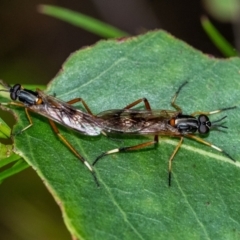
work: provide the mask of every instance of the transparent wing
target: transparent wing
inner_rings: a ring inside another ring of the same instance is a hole
[[[82,111],[77,109],[71,105],[56,98],[52,96],[49,96],[43,93],[42,91],[38,90],[39,97],[41,97],[43,101],[43,104],[34,105],[29,107],[29,109],[54,121],[60,124],[73,129],[85,135],[89,135],[94,136],[98,135],[102,132],[101,131],[97,124],[96,125],[95,117],[90,114],[83,112]]]
[[[110,110],[102,112],[95,116],[103,121],[100,124],[103,131],[111,133],[117,133],[140,134],[156,134],[163,135],[167,134],[172,135],[171,132],[175,135],[176,129],[169,125],[169,120],[172,118],[178,116],[179,112],[167,110],[143,110],[123,109],[121,110],[118,109],[114,110]]]

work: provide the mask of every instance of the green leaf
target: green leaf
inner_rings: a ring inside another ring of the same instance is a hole
[[[45,5],[40,5],[39,8],[39,12],[48,15],[62,20],[78,27],[80,27],[88,31],[98,35],[102,37],[111,38],[115,38],[119,37],[128,36],[129,34],[114,27],[110,25],[93,18],[83,14],[63,8],[55,6]]]
[[[14,175],[20,172],[29,167],[29,166],[26,161],[25,161],[18,155],[14,153],[13,152],[13,145],[5,145],[1,143],[0,144],[0,183],[2,183],[5,179]],[[12,166],[8,167],[5,166],[7,166],[14,162],[15,162]],[[3,170],[1,169],[2,167],[3,169]]]
[[[10,155],[11,157],[12,151],[13,146],[11,145],[7,145],[0,143],[0,167],[4,166],[12,161],[5,161],[5,159],[9,159]]]
[[[205,31],[209,37],[215,45],[222,53],[223,55],[227,57],[236,56],[238,55],[238,52],[234,48],[221,34],[214,26],[207,17],[203,16],[201,19],[202,26]]]
[[[10,136],[11,132],[11,128],[6,124],[4,120],[0,118],[0,138],[8,139]]]
[[[18,160],[14,165],[8,168],[3,171],[0,172],[0,183],[4,182],[2,181],[24,170],[29,167],[29,166],[25,160],[20,157],[16,154],[11,155],[13,156],[3,159],[0,160],[0,165],[5,165],[15,161]]]
[[[167,137],[160,139],[159,147],[125,153],[109,155],[98,162],[95,168],[101,186],[97,187],[90,173],[54,134],[46,119],[35,113],[31,113],[34,125],[23,133],[15,137],[16,150],[37,172],[63,211],[64,220],[72,235],[80,239],[227,239],[237,239],[240,231],[239,201],[240,197],[239,130],[239,108],[209,117],[215,120],[227,115],[226,124],[229,128],[224,131],[213,131],[204,139],[223,149],[238,161],[233,162],[215,150],[192,140],[185,139],[173,162],[172,187],[168,187],[168,161],[179,140]],[[120,109],[139,98],[147,97],[153,109],[172,109],[170,102],[175,92],[184,81],[190,81],[179,94],[177,104],[181,106],[185,114],[190,114],[195,111],[207,111],[239,105],[239,93],[240,61],[238,57],[224,60],[207,56],[162,31],[155,31],[148,34],[119,41],[114,40],[104,41],[75,53],[67,60],[58,76],[51,82],[46,92],[52,94],[65,101],[79,97],[84,99],[95,114],[110,109]],[[104,136],[94,137],[83,136],[59,125],[59,130],[90,163],[104,151],[124,146],[131,146],[148,140],[148,138],[122,135],[116,140]],[[28,122],[23,109],[13,107],[19,119],[14,131],[22,129]]]

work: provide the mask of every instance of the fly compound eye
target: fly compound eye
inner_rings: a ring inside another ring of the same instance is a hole
[[[198,120],[200,124],[206,124],[206,122],[209,122],[209,118],[205,115],[199,115]]]
[[[200,124],[199,129],[198,127],[198,132],[201,134],[207,134],[209,131],[209,127],[205,124]]]
[[[210,122],[208,117],[205,115],[199,115],[198,119],[199,123],[199,125],[198,130],[200,134],[204,134],[208,133],[211,126],[211,122]]]
[[[10,97],[12,100],[16,100],[18,97],[18,91],[21,89],[21,85],[19,84],[17,84],[13,86],[10,90]]]

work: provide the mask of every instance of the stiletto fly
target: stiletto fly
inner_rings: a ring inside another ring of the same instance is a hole
[[[33,125],[32,120],[28,112],[31,111],[41,115],[49,119],[50,124],[53,130],[61,140],[72,152],[88,169],[92,174],[97,185],[99,185],[94,171],[92,167],[78,152],[71,144],[59,131],[57,127],[54,122],[58,123],[69,128],[73,129],[82,134],[92,136],[96,136],[101,134],[101,130],[95,122],[94,116],[89,108],[85,102],[82,98],[75,98],[68,102],[64,102],[52,96],[47,95],[37,88],[36,91],[25,89],[19,84],[15,84],[13,87],[7,84],[0,80],[0,85],[2,85],[4,89],[0,89],[0,91],[9,92],[10,94],[10,98],[14,101],[7,103],[1,103],[0,105],[13,105],[25,108],[26,115],[29,121],[29,125],[22,129],[20,133],[26,130]],[[77,102],[81,102],[86,109],[87,113],[80,111],[71,105]]]
[[[202,112],[198,111],[188,115],[183,114],[181,109],[175,102],[178,95],[181,90],[188,82],[184,82],[179,88],[172,99],[171,104],[177,111],[167,110],[152,110],[148,101],[146,98],[140,99],[130,104],[123,109],[103,111],[95,116],[103,120],[101,124],[102,131],[107,134],[111,133],[116,134],[143,135],[154,135],[154,140],[133,146],[118,148],[106,152],[97,157],[93,164],[94,166],[98,160],[107,155],[119,152],[133,151],[153,145],[157,145],[159,141],[159,136],[179,137],[180,140],[169,159],[169,164],[168,168],[169,176],[169,187],[171,184],[171,180],[172,162],[183,141],[184,137],[190,138],[196,141],[206,145],[222,153],[231,160],[235,161],[231,156],[220,148],[202,139],[199,135],[210,133],[208,132],[214,128],[228,128],[220,123],[227,117],[225,116],[218,120],[214,121],[210,121],[208,115],[215,114],[227,110],[236,108],[235,106],[221,109],[209,112]],[[144,102],[146,110],[138,110],[130,109],[141,102]],[[199,136],[194,135],[198,132]]]

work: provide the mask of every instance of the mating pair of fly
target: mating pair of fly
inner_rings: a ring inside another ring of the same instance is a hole
[[[25,89],[19,84],[11,86],[0,80],[0,85],[4,86],[0,91],[9,92],[12,102],[4,103],[0,105],[13,105],[25,108],[26,115],[30,124],[20,131],[23,132],[33,125],[29,112],[30,111],[40,114],[49,119],[50,124],[53,130],[62,141],[89,170],[92,174],[98,186],[99,185],[94,171],[92,167],[60,132],[55,124],[55,122],[72,129],[82,134],[90,136],[97,136],[101,134],[107,135],[111,134],[146,135],[154,136],[154,139],[134,146],[124,147],[108,151],[97,157],[93,164],[94,166],[99,159],[107,155],[120,152],[124,152],[136,150],[153,145],[157,145],[159,140],[159,136],[167,136],[180,138],[180,140],[169,159],[169,164],[168,168],[169,176],[169,187],[171,184],[171,176],[172,162],[183,141],[184,137],[192,139],[208,146],[220,152],[230,159],[235,161],[231,156],[220,148],[202,139],[200,136],[208,133],[212,128],[228,128],[220,123],[227,116],[215,121],[209,121],[208,115],[209,115],[236,108],[236,107],[229,107],[209,112],[202,112],[198,111],[188,115],[183,114],[181,108],[175,103],[178,95],[181,90],[187,83],[186,81],[179,87],[172,99],[171,104],[176,110],[152,110],[148,101],[146,98],[140,99],[128,105],[122,109],[107,110],[96,115],[93,114],[88,106],[82,98],[76,98],[66,102],[60,100],[52,96],[47,95],[38,89],[35,91]],[[86,110],[86,113],[76,108],[71,105],[80,101]],[[137,110],[132,108],[142,102],[144,102],[145,110]]]

